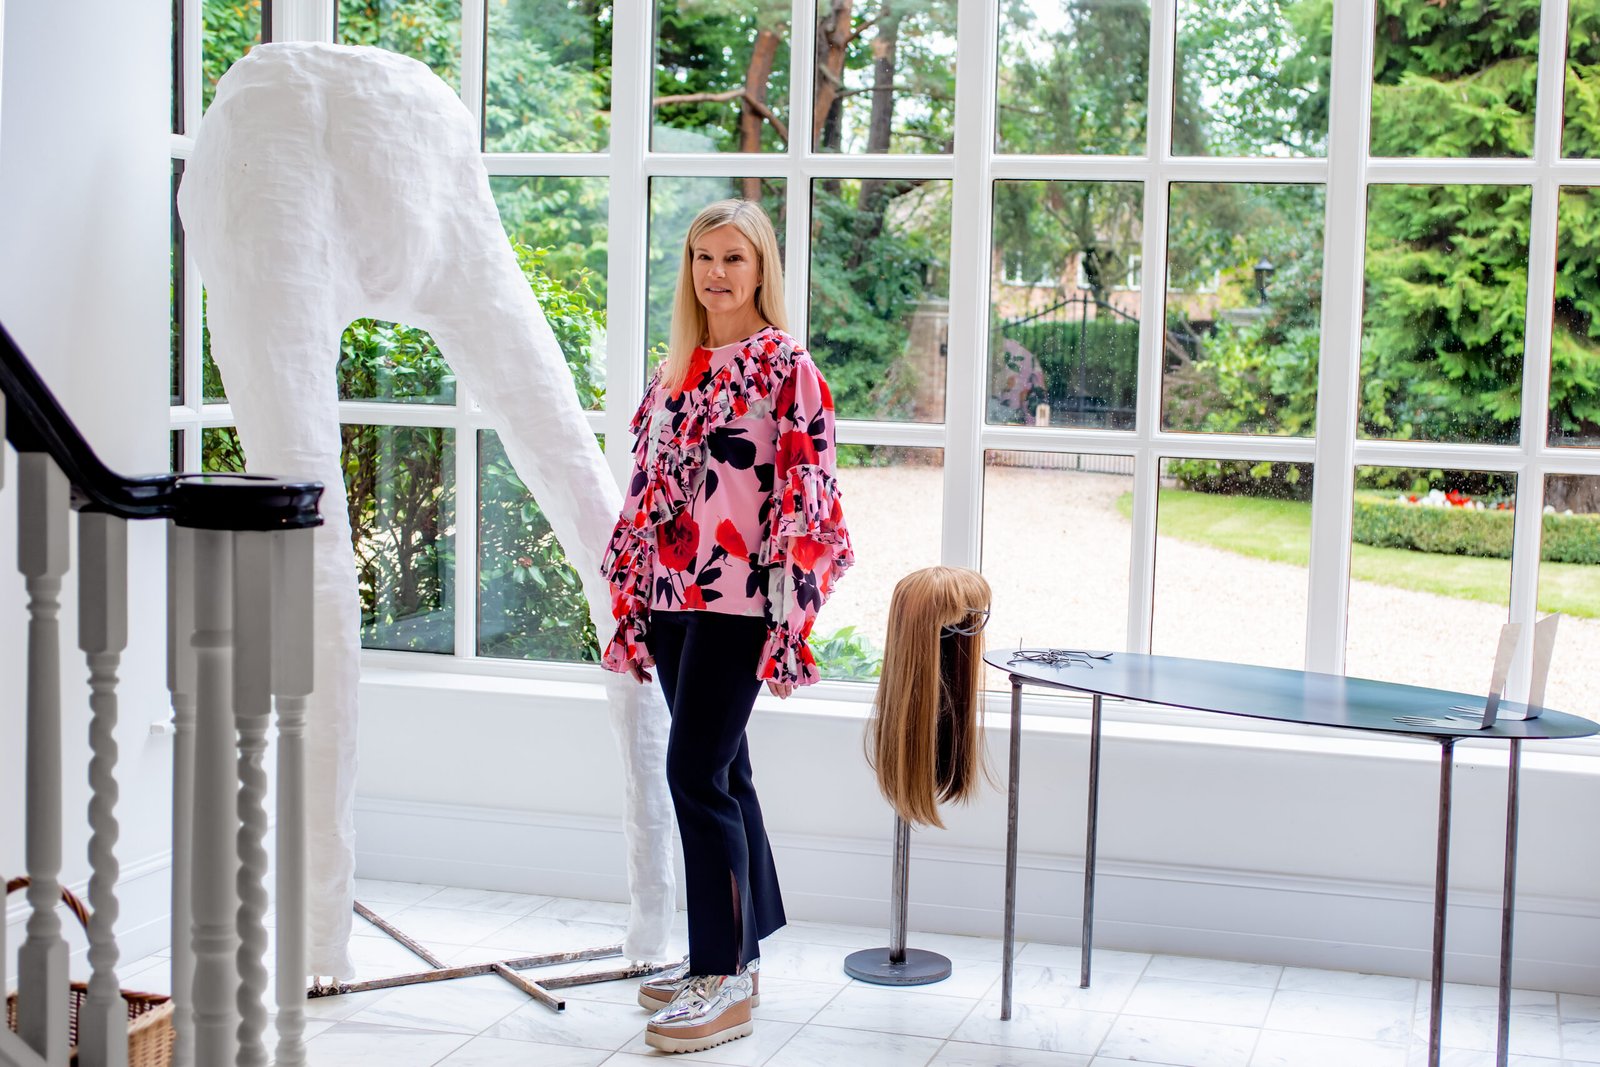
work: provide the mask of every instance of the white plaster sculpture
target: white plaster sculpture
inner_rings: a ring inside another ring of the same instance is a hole
[[[316,687],[308,711],[310,970],[347,978],[354,862],[353,798],[355,782],[359,633],[356,576],[342,475],[335,372],[342,330],[357,317],[374,317],[425,328],[498,430],[512,464],[539,503],[582,581],[598,633],[614,627],[599,558],[620,506],[620,494],[581,412],[567,364],[510,248],[489,188],[473,119],[453,91],[423,64],[382,49],[285,42],[255,48],[221,79],[184,171],[178,205],[208,293],[208,323],[250,468],[322,480],[324,525],[316,532]],[[668,717],[658,692],[623,675],[604,675],[624,772],[631,915],[624,955],[644,961],[665,958],[672,904],[671,805],[663,773]]]

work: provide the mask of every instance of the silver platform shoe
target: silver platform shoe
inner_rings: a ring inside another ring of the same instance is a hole
[[[752,1031],[752,974],[747,971],[738,975],[701,975],[686,977],[671,1003],[650,1018],[645,1037],[647,1045],[660,1051],[671,1053],[697,1052],[749,1035]]]
[[[687,956],[683,961],[673,967],[653,975],[641,982],[637,999],[640,1006],[654,1012],[670,1004],[689,973],[689,962]],[[760,986],[758,973],[760,964],[759,958],[750,962],[746,969],[752,977],[751,1008],[760,1006]]]

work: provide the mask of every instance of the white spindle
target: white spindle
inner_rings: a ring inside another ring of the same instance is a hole
[[[18,1034],[23,1042],[39,1053],[45,1067],[66,1067],[68,1060],[68,950],[57,913],[62,857],[62,760],[60,694],[59,593],[68,562],[69,485],[65,477],[48,454],[31,452],[18,454],[19,510],[18,561],[29,600],[28,670],[26,704],[26,831],[25,860],[31,882],[27,892],[31,910],[26,937],[19,949]]]
[[[172,837],[171,983],[174,1000],[174,1067],[195,1067],[193,1017],[194,952],[192,940],[193,823],[195,758],[195,716],[194,595],[195,531],[169,523],[167,557],[168,686],[174,710]]]
[[[106,514],[84,513],[79,518],[79,645],[88,659],[91,694],[90,827],[89,855],[92,873],[88,894],[92,917],[89,929],[89,959],[92,969],[87,998],[79,1014],[79,1061],[86,1067],[126,1067],[128,1062],[127,1007],[120,996],[116,970],[118,951],[114,931],[119,912],[116,890],[119,868],[114,849],[120,833],[115,811],[119,793],[115,771],[119,754],[114,733],[118,718],[117,671],[127,640],[127,520]]]
[[[233,648],[232,581],[233,533],[224,531],[195,530],[194,606],[197,685],[193,835],[193,932],[195,967],[193,994],[195,1062],[203,1067],[223,1067],[237,1060],[235,985],[237,892],[236,733],[232,684]]]
[[[307,699],[313,688],[313,611],[312,606],[314,529],[284,531],[273,535],[274,554],[272,596],[273,659],[272,689],[277,698],[278,719],[276,864],[277,932],[276,986],[278,1042],[275,1067],[306,1067],[304,1040],[307,970],[306,921],[306,830],[304,737]]]
[[[239,1067],[266,1067],[268,1059],[264,1038],[268,1023],[264,999],[268,978],[264,960],[267,946],[265,922],[268,903],[265,880],[270,862],[264,845],[268,826],[266,807],[267,778],[263,763],[272,702],[271,685],[272,639],[271,602],[273,553],[271,533],[243,530],[234,536],[233,628],[236,651],[234,661],[234,703],[240,738],[238,762],[239,793],[237,802],[240,825],[237,846],[240,863],[237,884],[240,905],[237,918],[238,946]]]

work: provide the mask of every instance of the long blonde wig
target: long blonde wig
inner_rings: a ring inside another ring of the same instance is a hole
[[[758,256],[762,279],[755,293],[756,309],[766,322],[782,330],[787,330],[781,257],[774,229],[764,210],[753,200],[729,199],[712,203],[700,211],[691,224],[685,238],[671,320],[668,351],[663,370],[663,381],[674,387],[681,387],[689,369],[694,349],[707,341],[707,319],[705,310],[696,295],[693,276],[693,247],[704,235],[723,226],[733,226],[748,240]]]
[[[937,566],[911,572],[898,583],[892,595],[884,661],[866,739],[868,760],[876,772],[881,791],[899,816],[909,823],[943,827],[937,811],[939,803],[968,800],[983,773],[982,734],[979,712],[983,643],[982,630],[991,603],[991,589],[980,573],[960,568]]]

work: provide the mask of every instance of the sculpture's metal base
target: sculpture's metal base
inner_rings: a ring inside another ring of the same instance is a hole
[[[675,966],[678,961],[638,964],[608,971],[569,975],[538,982],[524,977],[518,971],[545,966],[621,956],[621,945],[590,949],[519,957],[456,967],[447,967],[423,946],[357,901],[354,911],[431,966],[429,970],[358,982],[315,983],[306,991],[309,999],[433,982],[494,973],[555,1011],[565,1011],[565,1001],[549,990],[647,976]]]
[[[857,951],[845,957],[844,970],[853,978],[875,984],[903,986],[923,985],[945,980],[952,972],[951,960],[932,951],[909,948],[905,949],[903,962],[895,962],[891,948],[876,948]]]

